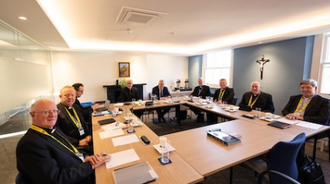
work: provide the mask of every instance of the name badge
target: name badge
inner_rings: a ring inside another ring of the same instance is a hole
[[[78,152],[77,154],[76,152],[77,157],[79,157],[82,161],[83,162],[84,162],[84,158],[83,154]]]
[[[80,136],[84,135],[85,133],[83,127],[79,127],[78,130],[80,134]]]

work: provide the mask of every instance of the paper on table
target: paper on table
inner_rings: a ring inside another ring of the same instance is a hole
[[[276,121],[278,121],[289,124],[296,124],[297,122],[297,120],[290,120],[284,117],[280,118]]]
[[[106,131],[113,131],[113,130],[125,128],[127,126],[123,123],[119,122],[115,122],[110,124],[102,126],[101,127],[102,129]]]
[[[125,104],[123,103],[118,103],[114,104],[114,106],[123,106]]]
[[[138,142],[139,140],[137,136],[135,135],[137,134],[131,134],[133,135],[122,136],[117,138],[113,138],[112,140],[113,144],[115,147],[121,145],[129,144],[134,142]]]
[[[131,149],[127,150],[111,154],[110,153],[111,159],[109,162],[106,162],[106,168],[108,169],[114,167],[131,162],[135,161],[140,159],[138,155],[137,154],[134,149]]]
[[[121,130],[123,129],[115,129],[117,130],[107,131],[101,132],[99,133],[100,137],[100,139],[103,139],[112,137],[120,135],[122,135],[125,133]]]
[[[321,125],[314,123],[304,122],[302,121],[297,124],[296,125],[303,127],[314,129],[318,129],[323,125]]]

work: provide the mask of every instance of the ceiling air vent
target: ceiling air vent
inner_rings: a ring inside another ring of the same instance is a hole
[[[165,15],[167,15],[167,13],[158,12],[154,11],[140,9],[128,7],[123,6],[116,20],[116,23],[124,23],[128,24],[144,26],[148,27],[155,23],[158,20]]]

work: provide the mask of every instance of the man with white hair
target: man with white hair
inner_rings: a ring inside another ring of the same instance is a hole
[[[54,102],[46,99],[42,99],[35,102],[31,107],[30,113],[32,120],[32,124],[25,135],[20,140],[17,145],[16,152],[17,168],[19,173],[16,179],[16,183],[69,183],[90,184],[95,183],[94,169],[102,165],[106,162],[110,160],[110,156],[101,154],[97,154],[85,157],[68,141],[62,131],[57,127],[55,127],[59,111]]]
[[[269,94],[261,91],[261,86],[259,82],[257,81],[255,81],[251,83],[251,91],[244,94],[241,101],[239,105],[241,111],[242,110],[247,110],[249,111],[257,109],[255,108],[259,108],[264,112],[269,112],[273,113],[275,110],[272,99],[272,95]]]

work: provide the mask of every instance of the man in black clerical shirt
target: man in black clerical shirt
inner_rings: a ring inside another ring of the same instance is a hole
[[[132,102],[133,99],[137,100],[142,99],[138,96],[138,92],[137,88],[133,87],[133,81],[132,79],[128,79],[126,83],[126,87],[121,90],[121,93],[119,98],[119,102]],[[144,111],[133,111],[133,112],[136,116],[140,118],[142,116],[143,112]]]
[[[265,112],[269,112],[273,113],[275,110],[272,99],[272,95],[269,94],[261,91],[261,86],[259,82],[257,81],[255,81],[251,83],[251,91],[244,94],[240,103],[239,106],[241,110],[245,110],[249,109],[250,110],[254,110],[257,108],[261,108],[261,111]]]
[[[288,102],[282,111],[282,113],[286,118],[290,119],[294,119],[312,122],[325,125],[329,125],[330,117],[330,104],[329,99],[324,98],[317,94],[316,95],[317,89],[317,81],[312,79],[309,79],[301,81],[300,86],[301,94],[293,96],[291,96]]]
[[[91,130],[80,111],[78,106],[74,104],[76,92],[72,86],[66,86],[62,88],[59,96],[61,101],[56,107],[61,111],[58,115],[57,126],[60,127],[63,132],[69,137],[69,141],[75,146],[82,147],[87,154],[93,154],[92,147],[92,137]]]
[[[223,101],[226,101],[228,105],[229,104],[233,104],[234,90],[233,88],[229,88],[227,85],[227,80],[225,79],[221,79],[220,78],[219,83],[220,88],[216,90],[214,94],[213,101],[217,102],[218,104],[222,104]]]
[[[164,80],[159,80],[159,84],[152,89],[152,94],[158,96],[159,101],[160,100],[163,100],[167,98],[167,97],[171,97],[170,91],[169,93],[167,86],[166,88],[164,85]],[[158,115],[158,122],[165,121],[164,115],[168,112],[169,112],[170,108],[168,108],[164,107],[164,108],[156,110]]]
[[[101,154],[96,154],[92,156],[83,157],[78,151],[66,138],[62,131],[54,126],[57,120],[59,111],[54,102],[46,99],[42,99],[35,102],[31,107],[30,115],[32,119],[32,126],[20,140],[17,145],[16,152],[17,170],[18,168],[19,173],[16,179],[16,183],[68,183],[91,184],[95,182],[93,170],[110,160],[110,156],[104,156]]]
[[[195,87],[193,91],[190,95],[190,97],[196,96],[194,97],[200,97],[204,99],[207,97],[205,96],[210,96],[211,94],[209,86],[203,85],[203,80],[202,78],[198,78],[198,83],[199,85]],[[197,116],[197,118],[196,122],[203,122],[204,120],[204,116],[202,115],[200,110],[196,108],[191,108],[191,109]]]
[[[81,83],[75,83],[71,86],[73,86],[76,92],[76,98],[74,104],[76,104],[79,108],[79,109],[83,114],[86,121],[87,122],[91,125],[91,113],[93,113],[93,111],[99,107],[99,104],[96,103],[91,106],[85,107],[83,107],[78,99],[79,98],[81,97],[84,92],[84,85]]]

